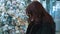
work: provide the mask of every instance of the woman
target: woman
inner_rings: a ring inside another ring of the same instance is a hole
[[[29,24],[27,30],[26,34],[55,34],[55,24],[52,18],[43,7],[42,4],[37,1],[33,1],[31,4],[30,3],[26,9],[26,14],[27,14],[29,18],[28,19]]]

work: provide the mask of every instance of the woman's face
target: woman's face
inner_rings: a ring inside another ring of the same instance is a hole
[[[30,17],[28,19],[32,21],[35,21],[33,20],[37,17],[33,14],[28,14],[27,12],[27,16]]]

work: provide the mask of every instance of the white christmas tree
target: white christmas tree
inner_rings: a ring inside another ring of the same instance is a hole
[[[27,23],[27,18],[28,18],[25,12],[25,7],[26,9],[27,3],[26,5],[27,0],[0,0],[0,24],[2,25],[0,25],[2,29],[3,33],[4,34],[17,34],[17,33],[21,34],[25,34],[27,26],[25,25],[27,25],[26,21]],[[12,31],[12,32],[11,33],[11,31]]]

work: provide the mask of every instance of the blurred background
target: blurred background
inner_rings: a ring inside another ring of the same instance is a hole
[[[59,16],[60,12],[60,0],[0,0],[0,34],[25,34],[26,32],[27,26],[28,28],[28,24],[27,20],[28,16],[26,14],[25,10],[28,5],[33,1],[39,1],[50,15],[52,16],[56,24],[56,34],[60,34],[60,14]]]

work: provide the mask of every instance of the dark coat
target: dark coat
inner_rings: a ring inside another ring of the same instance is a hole
[[[40,23],[36,24],[35,23],[29,24],[29,25],[27,29],[27,30],[26,34],[55,34],[55,23],[54,22],[51,24],[47,22],[48,23],[42,23],[38,24]]]

